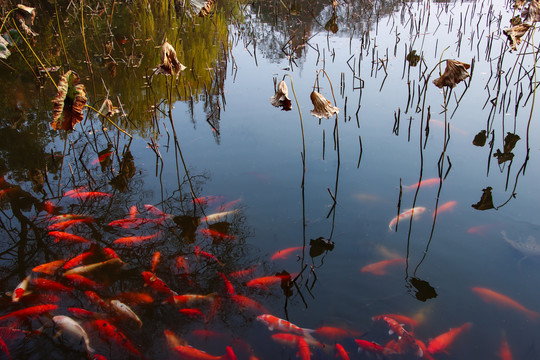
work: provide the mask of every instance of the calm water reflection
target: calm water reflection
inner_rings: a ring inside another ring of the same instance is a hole
[[[352,358],[417,359],[420,340],[426,343],[436,359],[503,358],[499,350],[506,340],[515,359],[537,359],[539,259],[540,247],[537,182],[539,176],[535,98],[535,28],[531,29],[518,49],[512,53],[503,33],[514,13],[512,5],[502,2],[335,2],[288,1],[218,3],[209,17],[186,16],[184,9],[201,4],[132,2],[88,3],[83,9],[88,58],[81,39],[81,4],[59,3],[61,35],[52,3],[37,8],[35,52],[46,67],[62,66],[50,74],[55,81],[69,68],[79,73],[87,90],[88,104],[97,109],[107,97],[121,112],[110,119],[131,136],[127,136],[87,107],[84,120],[70,133],[51,131],[52,99],[57,91],[46,75],[39,76],[38,62],[23,42],[3,63],[0,116],[1,223],[2,337],[13,358],[86,358],[67,339],[50,334],[52,316],[70,315],[84,327],[96,352],[110,358],[175,358],[166,329],[194,347],[221,356],[230,345],[240,359],[295,358],[302,343],[298,338],[282,345],[256,316],[266,312],[308,329],[319,329],[307,337],[313,359],[334,359],[338,342]],[[99,285],[68,279],[63,268],[44,272],[35,266],[92,251],[84,265],[109,261],[112,255],[102,248],[112,248],[122,260],[85,273]],[[177,79],[153,74],[165,38],[175,47],[179,61],[188,67]],[[453,88],[439,89],[431,82],[444,72],[447,58],[468,63],[471,76]],[[388,334],[388,323],[371,317],[392,312],[416,320],[412,340]],[[337,117],[321,120],[310,115],[312,90],[318,91],[340,110]],[[270,105],[276,82],[286,80],[293,110],[283,111]],[[462,325],[464,330],[439,353],[430,339]],[[142,328],[112,308],[111,299],[124,300],[142,320]],[[59,307],[38,316],[9,316],[16,310],[52,303]],[[171,292],[209,296],[189,304],[170,304]],[[388,349],[378,355],[358,349],[355,339],[377,342]],[[12,292],[29,274],[27,292],[15,303]],[[324,334],[324,325],[347,330],[347,335]],[[87,220],[64,228],[56,223],[83,216]],[[144,272],[153,271],[167,286],[145,279]],[[81,243],[52,231],[77,235],[91,242]],[[416,212],[391,223],[393,218],[413,207]],[[41,278],[74,287],[67,292]],[[119,332],[105,333],[103,318]],[[73,307],[94,311],[100,315],[75,313]],[[106,302],[98,304],[88,291],[92,290]],[[74,214],[68,219],[52,219],[61,214]],[[40,333],[14,332],[6,327]]]

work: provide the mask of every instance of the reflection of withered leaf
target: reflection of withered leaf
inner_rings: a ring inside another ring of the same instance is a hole
[[[505,153],[512,151],[516,144],[520,139],[520,138],[517,134],[513,134],[509,132],[508,132],[506,138],[505,136],[504,144],[504,148],[503,148]]]
[[[537,0],[531,0],[528,6],[524,7],[523,8],[521,14],[522,18],[523,16],[524,21],[532,23],[532,22],[536,22],[540,21],[540,2]]]
[[[199,17],[204,17],[210,14],[214,5],[214,1],[213,0],[209,0],[205,2],[202,7],[198,14]]]
[[[315,108],[309,112],[314,116],[320,118],[329,118],[333,115],[339,113],[339,108],[331,105],[331,102],[324,98],[319,92],[313,91],[310,96],[312,102]]]
[[[460,82],[464,80],[471,75],[465,70],[470,69],[470,65],[456,60],[448,59],[445,71],[441,76],[433,81],[433,82],[437,87],[441,88],[445,86],[452,88],[456,86]]]
[[[283,80],[278,83],[278,87],[276,93],[270,98],[271,104],[275,107],[282,107],[282,110],[288,111],[291,110],[292,106],[290,98],[288,96],[288,88],[285,82]]]
[[[498,162],[499,165],[507,161],[511,161],[513,159],[514,155],[514,154],[510,152],[508,153],[502,153],[498,148],[495,153],[495,154],[492,155],[496,158],[497,158]]]
[[[412,50],[407,56],[406,59],[410,64],[413,67],[415,67],[421,59],[419,55],[416,54],[416,50]]]
[[[494,208],[491,190],[493,189],[490,187],[486,187],[488,188],[482,189],[483,193],[480,200],[477,204],[473,204],[472,207],[478,210],[485,210]]]
[[[510,20],[510,24],[513,26],[517,26],[516,25],[522,24],[522,20],[520,16],[515,16]]]
[[[32,183],[32,188],[34,192],[41,192],[43,191],[44,181],[44,176],[40,169],[36,168],[28,171],[28,176],[30,179]]]
[[[529,29],[532,25],[524,23],[512,27],[508,29],[503,30],[503,32],[507,37],[510,44],[512,50],[517,50],[517,45],[519,45],[522,41],[521,37],[526,34]]]
[[[110,117],[118,113],[120,113],[119,112],[118,108],[113,106],[112,101],[109,99],[105,99],[99,111],[99,112],[107,117]]]
[[[172,45],[166,41],[162,46],[160,54],[161,63],[158,67],[156,72],[159,74],[170,75],[175,75],[187,68],[179,62],[177,58],[176,52]]]
[[[119,168],[119,175],[110,180],[110,184],[122,193],[128,189],[128,180],[134,176],[136,169],[134,164],[134,160],[133,156],[129,150],[127,150],[120,164]]]
[[[32,26],[36,15],[36,11],[35,8],[29,7],[18,3],[17,7],[18,7],[16,11],[15,16],[19,26],[24,30],[27,35],[32,36],[36,36],[38,35],[31,30],[30,26]]]
[[[325,25],[325,30],[330,31],[335,34],[336,33],[337,33],[339,29],[337,23],[337,16],[335,12],[334,11],[331,17]]]
[[[58,84],[58,92],[53,102],[54,106],[53,115],[53,122],[51,122],[51,127],[56,130],[73,130],[74,125],[82,121],[83,117],[82,111],[87,101],[84,84],[80,84],[80,80],[78,75],[70,70],[62,76]]]
[[[181,230],[181,235],[187,243],[194,243],[196,239],[196,231],[200,223],[200,217],[194,217],[186,215],[174,216],[173,220]]]
[[[322,237],[318,237],[320,238],[310,240],[310,246],[309,255],[313,258],[321,255],[325,252],[328,251],[332,251],[334,248],[334,243],[329,240]]]
[[[410,283],[417,291],[415,295],[417,299],[424,302],[429,299],[437,297],[436,289],[432,286],[431,286],[429,282],[414,277],[409,280]]]
[[[481,147],[485,145],[487,138],[487,134],[486,130],[482,130],[477,134],[476,134],[473,140],[473,145]]]

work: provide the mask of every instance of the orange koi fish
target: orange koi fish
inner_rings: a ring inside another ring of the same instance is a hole
[[[229,216],[227,215],[232,215],[238,212],[238,210],[232,210],[230,211],[220,212],[209,215],[201,219],[203,220],[200,221],[205,222],[212,223],[220,221],[221,221]]]
[[[10,313],[2,316],[0,316],[0,321],[12,318],[25,319],[23,318],[35,317],[47,312],[50,312],[55,310],[59,307],[54,304],[46,304],[44,305],[40,305],[22,309]]]
[[[62,240],[73,243],[85,243],[92,242],[80,236],[74,234],[58,231],[51,231],[50,230],[49,235],[55,238],[55,243],[57,243],[61,240]]]
[[[380,276],[384,275],[387,273],[388,269],[386,269],[390,266],[393,266],[403,264],[405,263],[405,258],[399,258],[395,259],[385,260],[378,262],[374,263],[364,266],[361,270],[361,272],[365,272]]]
[[[115,298],[121,300],[122,302],[134,305],[139,305],[150,304],[154,302],[154,300],[151,295],[144,293],[129,292],[125,292],[115,296]]]
[[[174,349],[177,346],[183,345],[187,345],[187,342],[183,339],[179,337],[171,331],[166,329],[165,331],[164,329],[164,334],[166,338],[167,343],[170,349]]]
[[[228,235],[211,229],[203,228],[198,230],[200,234],[206,237],[209,237],[217,239],[230,240],[234,240],[237,238],[233,235]]]
[[[512,354],[510,350],[509,345],[506,339],[506,335],[505,337],[503,333],[503,337],[502,337],[500,346],[499,351],[499,355],[501,359],[502,360],[512,360],[513,358]]]
[[[497,226],[497,224],[483,224],[485,225],[481,225],[469,228],[467,231],[470,234],[478,235],[482,236],[486,234],[487,230],[489,230],[489,229]]]
[[[399,347],[403,346],[406,348],[411,347],[416,353],[417,357],[423,357],[423,352],[421,348],[417,343],[413,336],[403,328],[403,326],[393,319],[388,317],[383,316],[381,319],[383,321],[390,327],[389,334],[396,334],[400,340],[404,341]]]
[[[443,212],[450,211],[452,211],[455,207],[457,203],[456,201],[448,201],[440,206],[434,211],[433,216],[434,218],[439,214]]]
[[[156,225],[160,225],[164,222],[165,218],[159,218],[155,219],[149,218],[126,218],[124,219],[114,220],[107,225],[112,226],[117,226],[125,229],[132,228],[137,228],[142,225],[152,223]]]
[[[267,276],[256,278],[251,280],[246,283],[246,286],[251,287],[259,288],[265,290],[267,290],[269,286],[275,285],[276,284],[281,283],[282,280],[292,277],[292,274],[288,275],[281,275]]]
[[[64,264],[63,269],[66,270],[82,264],[90,257],[94,255],[92,251],[88,251],[90,252],[85,252],[73,258]]]
[[[345,349],[344,350],[343,346],[338,343],[335,344],[336,353],[336,357],[337,357],[343,360],[350,360],[349,356]]]
[[[130,247],[130,246],[139,244],[148,240],[154,239],[154,238],[158,237],[161,233],[161,231],[158,231],[157,233],[149,235],[143,236],[132,236],[119,238],[114,241],[115,244]]]
[[[107,247],[102,249],[104,254],[105,254],[106,258],[110,259],[117,258],[115,259],[120,259],[118,255],[117,255],[115,251]]]
[[[207,252],[200,250],[200,247],[195,245],[194,252],[197,257],[202,256],[204,257],[215,261],[222,266],[225,266],[225,264],[220,261],[213,255]]]
[[[191,201],[199,205],[210,205],[219,201],[223,200],[224,197],[222,196],[207,196],[203,197],[200,197],[196,198],[193,200]]]
[[[414,214],[419,215],[425,212],[426,208],[424,207],[416,207],[414,208],[408,209],[392,219],[389,224],[389,230],[393,230],[394,225],[395,225],[399,222],[397,221],[402,221],[406,219],[411,218]]]
[[[19,283],[13,292],[12,297],[12,302],[17,302],[23,297],[25,293],[31,278],[31,276],[29,275]]]
[[[153,254],[151,262],[151,272],[154,273],[157,266],[161,258],[161,253],[158,251],[157,251]]]
[[[175,260],[175,263],[177,270],[183,270],[184,275],[185,274],[189,274],[189,266],[186,258],[182,256],[178,256]]]
[[[43,278],[33,278],[35,279],[31,279],[31,283],[34,287],[35,286],[44,290],[55,291],[66,292],[70,292],[74,290],[74,289],[75,288],[66,286],[58,282],[49,279]]]
[[[295,334],[300,335],[305,335],[306,333],[313,332],[313,330],[303,329],[295,325],[288,321],[279,318],[270,314],[265,314],[259,315],[256,319],[266,325],[271,332],[275,329],[281,331]]]
[[[86,265],[79,266],[74,268],[72,268],[65,272],[64,275],[75,274],[84,274],[93,272],[97,270],[100,270],[104,268],[116,268],[120,267],[124,265],[124,263],[121,259],[117,258],[113,258],[108,260],[97,263]]]
[[[181,359],[192,360],[222,360],[229,359],[229,356],[227,354],[222,356],[213,356],[201,350],[199,350],[188,345],[179,345],[174,348],[175,353],[179,355]]]
[[[145,204],[144,206],[148,213],[161,217],[170,217],[170,215],[165,213],[161,210],[155,206],[149,204]]]
[[[68,274],[63,276],[73,285],[77,287],[82,287],[88,289],[95,290],[99,289],[103,287],[104,286],[88,278],[78,274]]]
[[[201,310],[194,308],[182,308],[184,309],[179,309],[179,312],[182,314],[194,319],[199,318],[204,319],[202,320],[206,321],[206,318],[204,314]]]
[[[65,260],[56,260],[51,262],[39,265],[33,268],[32,271],[36,273],[42,273],[50,275],[56,272],[65,262]]]
[[[218,272],[218,275],[223,279],[225,286],[225,292],[228,296],[232,296],[236,293],[232,284],[224,274],[220,272]]]
[[[80,219],[74,219],[62,221],[54,224],[49,225],[46,230],[53,231],[62,231],[66,229],[71,226],[79,224],[88,223],[94,222],[93,218],[84,218]]]
[[[65,214],[61,215],[57,215],[50,218],[51,221],[63,221],[77,219],[93,219],[93,217],[89,215],[79,214]]]
[[[246,309],[248,309],[256,313],[268,313],[268,310],[262,305],[256,301],[249,298],[245,296],[237,294],[236,294],[232,296],[231,295],[231,300],[235,303],[241,308]]]
[[[426,344],[422,341],[417,339],[415,339],[418,346],[419,346],[423,353],[423,357],[422,358],[426,360],[435,360],[428,351],[427,348]]]
[[[70,195],[69,196],[69,197],[74,198],[81,200],[95,199],[98,198],[110,198],[114,195],[107,193],[95,191],[91,191],[93,192],[77,192]]]
[[[445,122],[442,121],[437,119],[430,119],[430,124],[433,124],[444,129],[446,127]],[[468,132],[465,131],[454,126],[450,124],[450,129],[461,135],[466,136],[468,135]]]
[[[328,326],[323,326],[316,329],[314,333],[319,336],[324,337],[328,339],[335,340],[343,338],[354,337],[358,337],[363,334],[353,331],[351,331],[340,328]]]
[[[130,208],[129,213],[129,219],[135,219],[138,213],[138,211],[136,205],[132,205]]]
[[[405,186],[405,190],[408,191],[415,190],[416,188],[423,187],[429,187],[437,185],[441,184],[440,183],[440,178],[431,178],[429,179],[423,180],[419,182],[409,186]]]
[[[355,339],[355,341],[359,348],[359,352],[361,350],[365,350],[371,352],[378,353],[382,353],[384,349],[384,347],[375,342],[373,342],[361,339]]]
[[[110,151],[110,152],[105,153],[101,155],[97,158],[92,161],[91,165],[95,165],[103,162],[108,158],[114,153],[114,151]]]
[[[292,247],[285,249],[280,250],[273,254],[271,258],[272,261],[279,259],[285,259],[293,253],[298,252],[304,249],[304,247],[303,246],[300,246],[296,247]]]
[[[88,291],[90,290],[84,292],[86,296],[91,302],[105,310],[109,309],[109,304],[102,299],[99,295],[92,291]]]
[[[96,320],[92,322],[94,326],[99,332],[101,338],[105,341],[111,341],[128,351],[133,355],[140,358],[140,353],[130,340],[118,329],[107,321],[105,320]]]
[[[96,319],[102,316],[102,315],[95,312],[80,308],[72,307],[66,309],[77,318],[86,319]]]
[[[430,341],[429,341],[427,349],[430,354],[435,354],[439,352],[447,352],[448,347],[452,344],[457,336],[463,332],[469,329],[472,325],[471,323],[466,323],[459,327],[451,329],[447,332],[440,335]]]
[[[219,211],[224,211],[228,210],[233,207],[235,206],[243,200],[240,197],[239,199],[232,201],[229,202],[219,207]]]
[[[64,196],[70,196],[74,194],[79,192],[84,191],[89,187],[85,185],[82,186],[77,188],[76,188],[72,190],[66,191],[64,194]]]
[[[516,301],[504,295],[489,289],[480,287],[473,287],[472,291],[482,298],[483,301],[487,303],[493,303],[502,307],[510,308],[521,312],[526,315],[530,318],[534,320],[538,320],[540,318],[540,314],[534,311],[528,309],[523,306]]]
[[[393,319],[397,321],[398,323],[403,324],[412,329],[416,328],[418,326],[418,322],[415,320],[409,317],[403,315],[395,314],[384,314],[380,315],[374,316],[372,318],[373,321],[382,320],[384,316],[385,317],[388,317]]]
[[[153,289],[158,292],[164,293],[170,295],[178,295],[168,287],[165,282],[158,277],[154,274],[150,272],[146,271],[142,271],[142,275],[145,283]]]
[[[258,263],[250,268],[242,270],[239,270],[232,273],[229,273],[228,276],[232,278],[237,278],[244,277],[254,272],[254,271],[258,265]]]
[[[216,293],[210,293],[212,294],[205,295],[189,294],[175,295],[168,298],[163,301],[165,303],[169,303],[177,305],[186,306],[190,306],[197,302],[203,301],[208,301],[212,302]]]

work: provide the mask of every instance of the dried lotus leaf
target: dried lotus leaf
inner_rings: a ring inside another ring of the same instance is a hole
[[[314,116],[320,118],[329,118],[335,114],[339,114],[339,108],[331,105],[331,102],[325,98],[319,92],[313,91],[310,96],[312,102],[315,108],[309,112]]]
[[[536,0],[531,0],[533,1],[530,1],[528,6],[522,8],[522,10],[521,15],[525,22],[529,22],[531,23],[540,21],[540,1]]]
[[[438,78],[433,81],[433,82],[437,87],[441,88],[445,86],[452,88],[456,86],[460,82],[461,82],[471,75],[467,71],[471,65],[455,60],[448,59],[447,62],[446,68],[443,74]]]
[[[158,74],[171,75],[175,75],[184,70],[186,67],[178,61],[177,57],[176,52],[172,45],[165,41],[162,46],[160,54],[161,62],[156,71]]]
[[[82,121],[83,117],[82,111],[87,101],[84,84],[80,84],[80,79],[78,75],[70,70],[62,76],[58,84],[58,92],[53,102],[54,106],[53,113],[53,120],[51,123],[51,127],[55,130],[73,130],[74,125]]]
[[[512,27],[508,29],[503,30],[503,33],[507,36],[508,40],[510,43],[511,49],[515,51],[517,50],[517,46],[521,43],[522,39],[521,39],[527,32],[532,26],[532,25],[525,23],[523,23]]]
[[[288,111],[291,110],[291,101],[289,97],[288,96],[288,88],[285,82],[283,80],[278,83],[278,87],[276,92],[270,99],[271,104],[275,107],[282,107],[282,110]]]

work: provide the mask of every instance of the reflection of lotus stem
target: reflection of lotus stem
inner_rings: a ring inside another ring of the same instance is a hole
[[[58,87],[56,83],[53,79],[43,63],[41,61],[34,51],[32,47],[20,31],[17,25],[13,19],[13,23],[16,29],[21,37],[27,45],[31,51],[34,56],[40,64],[49,77],[52,82],[58,91]],[[28,63],[25,58],[25,60],[30,67],[31,69],[32,67]],[[16,45],[15,41],[14,44]]]
[[[69,66],[69,61],[65,47],[62,34],[61,27],[59,19],[59,13],[57,7],[57,0],[55,0],[54,4],[55,6],[56,18],[57,20],[58,30],[61,42],[65,57],[66,57],[66,61],[68,64]]]
[[[287,75],[289,77],[291,82],[291,86],[299,114],[300,120],[302,139],[302,151],[303,171],[302,184],[302,188],[304,187],[305,165],[305,140],[303,124],[303,120],[300,108],[295,91],[292,76],[289,74],[284,74],[284,79]]]
[[[321,72],[321,70],[325,74],[330,85],[331,91],[333,98],[335,107],[337,105],[336,100],[333,89],[333,86],[331,81],[328,75],[324,69],[320,69],[317,73],[313,88],[314,89],[315,89],[315,85],[317,82],[319,75]],[[336,113],[336,117],[337,119],[337,115]]]
[[[85,48],[85,53],[87,60],[89,69],[91,74],[93,75],[93,71],[91,65],[90,59],[88,53],[86,41],[85,37],[84,26],[84,15],[83,11],[84,7],[84,0],[81,0],[81,32],[83,40],[84,50]]]
[[[102,116],[106,119],[115,127],[120,131],[129,137],[132,138],[132,135],[131,135],[122,129],[108,117],[96,109],[91,106],[87,104],[84,106],[87,107],[92,110],[98,114]]]

